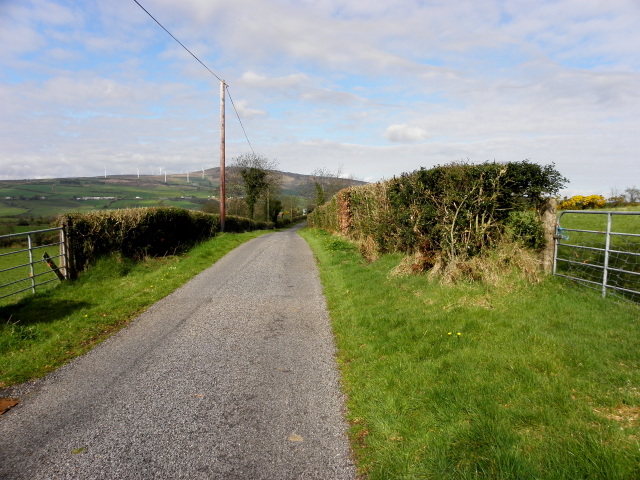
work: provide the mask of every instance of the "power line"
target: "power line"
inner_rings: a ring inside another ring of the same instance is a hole
[[[149,12],[138,2],[138,0],[133,1],[144,11],[164,30],[178,43],[192,56],[203,66],[214,76],[220,81],[224,81],[217,75],[208,67],[194,54],[168,30]]]
[[[238,110],[236,108],[232,98],[227,84],[206,65],[181,42],[166,28],[148,11],[138,2],[138,0],[133,1],[167,33],[179,44],[194,58],[204,67],[215,77],[221,82],[225,85],[227,93],[232,104],[234,110],[241,126],[246,139],[254,155],[256,154],[250,142],[247,134],[239,114]]]
[[[234,102],[229,91],[228,87],[227,85],[227,89],[226,89],[233,107],[243,131],[246,139],[254,155],[255,155],[255,152],[250,142],[243,124],[240,118],[239,114],[237,110]]]

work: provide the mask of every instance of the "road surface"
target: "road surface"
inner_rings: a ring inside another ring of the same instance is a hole
[[[354,479],[355,473],[345,435],[344,402],[340,394],[333,339],[313,256],[303,239],[293,229],[261,236],[243,245],[147,311],[126,328],[88,353],[36,384],[19,405],[0,417],[0,480],[73,479]]]

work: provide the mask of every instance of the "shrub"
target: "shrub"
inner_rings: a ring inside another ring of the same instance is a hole
[[[534,211],[511,211],[505,222],[506,227],[510,232],[514,240],[521,241],[524,246],[538,250],[545,246],[544,235],[542,223]]]
[[[72,275],[86,269],[88,265],[105,255],[116,252],[127,258],[140,259],[146,256],[163,256],[177,253],[215,235],[220,228],[220,216],[171,207],[173,208],[145,208],[98,211],[87,213],[75,213],[64,215],[59,218],[59,223],[64,225],[69,245],[69,252]],[[272,224],[261,222],[254,222],[248,219],[230,216],[226,218],[225,229],[230,232],[241,232],[259,229],[273,228]]]
[[[558,206],[559,209],[566,210],[577,210],[604,208],[606,202],[605,198],[600,195],[591,195],[587,196],[577,195],[572,197],[561,202]]]
[[[380,184],[348,188],[341,191],[328,203],[316,209],[310,216],[310,225],[340,233],[360,243],[369,256],[375,251],[380,253],[394,251],[417,254],[425,267],[433,266],[437,262],[444,265],[458,260],[479,255],[503,239],[507,230],[529,245],[542,246],[539,222],[525,216],[511,217],[512,212],[530,210],[540,207],[546,196],[556,194],[566,180],[552,166],[541,166],[524,161],[504,164],[486,162],[478,165],[455,163],[430,169],[421,169]]]

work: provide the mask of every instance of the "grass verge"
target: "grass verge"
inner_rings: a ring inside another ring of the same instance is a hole
[[[629,479],[640,479],[640,308],[632,304],[618,304],[550,277],[537,284],[528,284],[514,276],[492,287],[468,283],[446,288],[422,276],[399,276],[391,274],[402,259],[398,255],[386,255],[369,264],[363,260],[353,245],[319,230],[304,229],[301,233],[316,253],[339,351],[338,358],[347,400],[350,435],[361,478],[378,479]]]
[[[170,293],[240,244],[267,232],[258,231],[239,234],[222,234],[195,247],[183,255],[160,258],[150,258],[140,263],[112,257],[102,259],[77,281],[63,284],[42,294],[25,298],[12,305],[0,306],[0,388],[40,377],[85,352],[121,328],[151,305]]]

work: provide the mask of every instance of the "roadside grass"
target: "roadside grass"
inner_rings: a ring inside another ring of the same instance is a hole
[[[170,293],[239,245],[267,232],[257,231],[240,234],[222,234],[195,247],[183,255],[160,258],[149,258],[141,263],[115,257],[104,258],[74,282],[65,283],[43,293],[29,296],[9,305],[0,306],[0,388],[40,377],[87,351],[120,329],[151,305]]]
[[[361,479],[535,479],[544,480],[611,479],[640,479],[640,307],[630,303],[617,303],[550,277],[535,285],[523,281],[516,275],[506,277],[497,286],[463,283],[449,288],[428,280],[426,275],[399,276],[392,273],[401,260],[400,255],[386,255],[371,263],[365,262],[353,245],[323,231],[306,229],[300,231],[316,254],[334,329],[350,425],[350,437]]]

